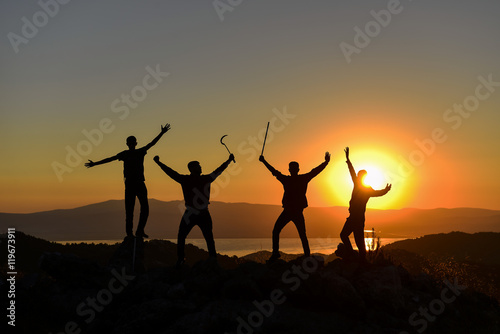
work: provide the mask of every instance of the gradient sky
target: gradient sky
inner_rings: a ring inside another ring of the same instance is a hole
[[[182,199],[181,187],[167,177],[151,159],[156,155],[180,173],[186,173],[189,160],[199,160],[205,172],[210,172],[228,157],[218,139],[227,133],[225,141],[239,163],[214,186],[212,200],[280,204],[283,189],[258,160],[258,149],[252,147],[249,137],[257,137],[255,146],[259,148],[267,121],[274,121],[265,152],[267,160],[282,172],[287,172],[288,162],[296,159],[304,173],[322,162],[325,150],[332,153],[332,164],[309,185],[309,206],[347,206],[351,189],[343,148],[349,145],[355,169],[371,165],[381,170],[394,188],[385,198],[372,199],[368,207],[387,209],[453,207],[474,207],[499,209],[500,86],[481,87],[480,77],[500,83],[500,19],[500,2],[495,0],[461,1],[402,1],[388,23],[371,32],[369,45],[358,48],[349,63],[341,49],[342,42],[355,46],[355,27],[376,29],[372,13],[387,9],[393,1],[244,1],[219,16],[212,1],[108,1],[72,1],[59,7],[59,11],[15,52],[8,33],[22,36],[23,18],[43,20],[38,1],[2,1],[0,8],[2,38],[0,60],[0,139],[2,143],[0,212],[29,212],[73,207],[124,197],[121,161],[89,169],[82,166],[86,159],[99,160],[126,149],[125,138],[133,134],[143,146],[159,134],[160,124],[171,123],[173,129],[146,155],[145,172],[150,198],[167,200]],[[54,162],[66,166],[67,146],[75,150],[86,138],[82,131],[96,129],[104,118],[111,120],[110,130],[60,180],[54,171]],[[126,115],[120,98],[142,85],[148,66],[170,74]],[[465,116],[446,111],[456,104],[473,103],[477,88],[484,98]],[[447,139],[431,148],[428,140],[438,128]],[[416,141],[423,141],[430,152],[420,154]],[[272,120],[286,111],[290,118]]]

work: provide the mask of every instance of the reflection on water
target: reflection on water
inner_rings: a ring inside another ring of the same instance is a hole
[[[263,250],[272,251],[272,242],[271,238],[239,238],[234,239],[215,239],[216,247],[218,253],[231,256],[235,255],[239,257],[259,251]],[[309,238],[311,253],[333,254],[337,247],[337,245],[341,242],[340,238]],[[280,251],[290,254],[299,254],[303,253],[302,245],[299,238],[280,238]],[[114,244],[123,240],[86,240],[84,241],[59,241],[57,242],[63,244],[72,243],[96,243]],[[204,239],[187,239],[186,243],[194,245],[202,249],[207,250],[206,244]],[[389,244],[401,240],[405,238],[380,238],[381,246]],[[366,246],[373,245],[374,239],[370,237],[365,239]],[[354,240],[351,236],[351,243],[356,250],[356,248]],[[164,239],[175,243],[177,239]],[[375,245],[378,239],[375,236]]]
[[[365,247],[367,251],[373,251],[377,249],[378,247],[382,245],[381,240],[376,234],[374,229],[370,230],[364,230],[365,238]]]

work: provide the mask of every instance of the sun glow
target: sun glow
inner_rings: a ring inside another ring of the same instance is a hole
[[[407,178],[401,175],[400,170],[400,164],[396,154],[384,151],[374,148],[359,148],[351,147],[350,159],[352,163],[356,173],[363,169],[367,171],[364,184],[371,187],[375,190],[385,189],[386,184],[392,184],[392,188],[389,193],[381,197],[377,197],[370,199],[367,205],[368,208],[383,209],[391,209],[403,207],[412,195],[412,191],[414,179]],[[344,157],[339,157],[328,172],[329,183],[325,190],[325,195],[331,197],[331,205],[348,206],[353,188],[353,183]]]
[[[362,182],[365,186],[374,188],[375,189],[381,189],[385,187],[386,183],[386,179],[384,175],[380,170],[379,168],[372,166],[366,166],[362,169],[366,170],[367,174],[363,177]]]

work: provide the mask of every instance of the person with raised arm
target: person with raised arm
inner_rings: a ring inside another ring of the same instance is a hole
[[[234,161],[234,155],[230,154],[229,158],[216,169],[212,173],[203,175],[201,166],[198,161],[190,161],[187,166],[190,174],[186,175],[182,175],[161,162],[159,156],[155,156],[154,160],[168,176],[181,185],[186,208],[179,226],[177,242],[177,250],[178,260],[176,266],[178,269],[185,263],[185,240],[188,235],[194,226],[198,226],[201,230],[206,241],[210,258],[216,259],[216,251],[212,228],[212,219],[208,209],[210,194],[211,183],[227,168],[231,161]]]
[[[299,174],[299,164],[295,161],[289,162],[289,169],[290,175],[285,175],[277,170],[267,162],[262,154],[259,159],[276,178],[282,183],[284,190],[284,194],[282,200],[283,211],[278,218],[274,226],[272,233],[272,242],[273,252],[268,262],[272,262],[276,260],[280,257],[279,248],[279,235],[282,229],[291,221],[295,224],[301,240],[305,256],[310,256],[310,249],[306,234],[305,221],[303,211],[308,205],[306,195],[308,183],[322,171],[323,171],[330,161],[330,155],[327,151],[325,154],[325,161],[306,174]]]
[[[338,256],[346,258],[353,258],[354,252],[349,237],[353,232],[356,245],[358,248],[360,262],[366,262],[366,249],[364,237],[365,217],[366,206],[370,197],[376,197],[383,196],[391,190],[392,185],[387,184],[385,188],[381,190],[375,190],[371,187],[362,183],[367,174],[366,170],[360,170],[357,175],[349,158],[349,147],[346,147],[345,152],[347,165],[354,185],[349,205],[349,212],[350,214],[346,221],[340,234],[341,239],[345,246],[345,251],[340,248],[336,253]]]
[[[125,187],[125,201],[126,223],[126,233],[127,237],[133,237],[133,216],[136,196],[140,204],[140,213],[138,225],[136,232],[136,237],[143,238],[148,238],[144,231],[149,214],[149,207],[144,174],[144,157],[149,149],[155,145],[166,132],[170,130],[170,124],[167,123],[165,126],[161,126],[161,131],[150,143],[141,148],[136,149],[137,143],[136,137],[130,136],[126,139],[126,143],[128,150],[123,151],[111,157],[95,162],[90,160],[84,165],[88,168],[118,160],[123,162],[124,170],[123,168]]]

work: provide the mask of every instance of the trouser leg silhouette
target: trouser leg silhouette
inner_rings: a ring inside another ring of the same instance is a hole
[[[361,260],[367,259],[366,258],[366,248],[364,236],[364,224],[358,224],[360,225],[356,227],[353,232],[355,241],[358,248],[359,256]]]
[[[125,185],[125,202],[126,224],[126,232],[127,236],[132,236],[133,234],[133,218],[135,202],[136,194],[136,190],[134,186],[130,183],[126,182]]]
[[[282,229],[290,222],[291,219],[285,209],[283,211],[278,218],[274,226],[272,233],[272,240],[273,254],[278,254],[279,252],[279,235]]]
[[[340,237],[343,243],[346,247],[348,251],[352,253],[354,251],[353,250],[349,237],[350,235],[353,231],[349,218],[347,218],[346,222],[344,225],[342,230],[340,234]]]
[[[296,227],[299,234],[299,236],[301,240],[305,256],[310,256],[310,250],[308,240],[306,234],[305,220],[302,211],[295,213],[292,218],[292,220],[294,223]]]
[[[147,194],[147,190],[146,186],[144,182],[142,182],[142,183],[138,185],[137,193],[137,197],[139,201],[140,205],[140,214],[138,226],[137,231],[137,233],[143,233],[149,214],[149,207]]]
[[[206,241],[209,254],[210,257],[216,257],[215,240],[214,242],[213,231],[213,225],[212,221],[211,216],[208,210],[205,210],[200,213],[200,220],[198,221],[198,225],[200,228]]]
[[[187,236],[194,226],[195,225],[193,221],[192,220],[191,214],[186,210],[181,220],[178,233],[177,242],[177,250],[178,260],[182,261],[184,259],[185,255],[185,240]]]
[[[195,214],[186,210],[180,223],[177,241],[177,251],[179,260],[183,260],[185,256],[185,240],[187,236],[194,226],[198,225],[200,228],[206,241],[208,250],[210,257],[216,257],[215,243],[212,230],[212,220],[210,214],[208,210],[201,210],[199,213]]]
[[[140,206],[140,216],[138,225],[137,232],[143,232],[149,215],[149,208],[147,194],[147,189],[145,184],[143,181],[139,182],[133,181],[125,181],[125,200],[126,222],[126,232],[128,236],[133,235],[133,219],[135,203],[136,196],[139,200]]]
[[[364,218],[355,218],[351,217],[348,217],[344,226],[340,234],[341,239],[344,244],[349,252],[352,254],[353,250],[349,237],[352,232],[354,235],[355,241],[358,248],[359,254],[361,258],[365,258],[366,252],[364,241]]]

